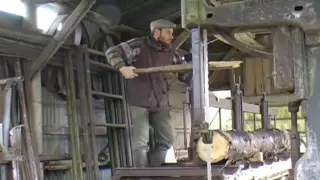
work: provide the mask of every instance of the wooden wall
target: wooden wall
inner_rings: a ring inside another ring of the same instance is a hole
[[[261,96],[265,91],[267,95],[275,95],[286,94],[294,89],[283,89],[279,90],[274,86],[272,73],[273,71],[273,62],[271,59],[251,58],[243,59],[243,63],[241,67],[237,69],[217,72],[210,86],[211,89],[220,90],[225,90],[231,86],[232,86],[234,82],[239,83],[239,78],[242,85],[243,92],[245,96]]]

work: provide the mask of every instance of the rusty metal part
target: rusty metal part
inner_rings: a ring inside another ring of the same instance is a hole
[[[249,0],[239,3],[229,4],[226,6],[210,7],[201,1],[185,0],[182,12],[183,26],[202,25],[212,25],[222,27],[237,27],[277,25],[282,24],[289,24],[299,26],[306,32],[319,30],[320,26],[320,21],[318,18],[317,13],[320,1],[314,0],[306,0],[302,1],[298,0],[289,0],[285,1],[277,0],[267,0],[263,1]]]
[[[236,39],[235,38],[231,33],[221,29],[222,28],[215,28],[215,30],[220,37],[229,44],[233,46],[241,51],[245,53],[247,53],[253,56],[269,58],[272,58],[273,55],[272,52],[267,52],[269,51],[263,50],[255,49],[241,42]]]
[[[62,45],[64,42],[77,26],[79,23],[90,9],[93,5],[95,2],[95,0],[82,0],[77,7],[71,14],[64,24],[64,25],[61,30],[62,31],[57,32],[53,38],[50,42],[41,53],[38,57],[32,64],[30,70],[29,76],[32,80],[35,76],[35,75],[41,71],[49,61],[50,59]]]
[[[168,177],[166,178],[173,177],[199,177],[206,176],[207,170],[205,167],[158,167],[160,168],[154,167],[156,168],[117,168],[113,176],[113,180],[119,180],[124,177]],[[218,166],[220,167],[212,168],[212,176],[221,176],[223,172],[222,166]]]
[[[300,157],[300,136],[298,132],[298,114],[300,107],[301,101],[299,101],[295,102],[289,103],[288,108],[288,110],[291,114],[291,156],[293,168],[295,164],[296,164]]]
[[[264,164],[251,164],[247,167],[241,166],[232,166],[224,167],[220,165],[212,165],[211,170],[213,178],[218,179],[230,180],[239,179],[276,179],[288,175],[289,171],[291,167],[291,162],[290,158],[285,158],[278,161],[268,162]],[[115,170],[112,180],[118,180],[128,178],[138,178],[149,177],[168,179],[191,179],[195,180],[205,178],[207,173],[206,167],[191,167],[186,164],[173,164],[166,167],[138,168],[118,168]]]

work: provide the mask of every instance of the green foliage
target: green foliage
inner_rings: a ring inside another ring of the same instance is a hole
[[[278,114],[276,118],[271,120],[272,127],[280,129],[286,129],[290,130],[291,128],[291,116],[289,112],[287,107],[279,107],[278,109],[277,107],[278,113]],[[253,131],[262,127],[261,120],[261,115],[259,114],[254,115],[253,113],[246,113],[244,114],[245,122],[245,130],[248,131]],[[218,122],[212,126],[212,129],[220,129],[220,126],[222,130],[231,130],[232,126],[231,111],[226,111],[223,113],[224,115],[228,114],[228,118],[221,121],[221,127],[218,121],[218,117],[215,118],[215,122]],[[298,130],[300,133],[304,133],[305,131],[306,126],[305,121],[302,117],[300,111],[298,114]]]
[[[276,118],[271,120],[272,125],[274,128],[283,129],[291,129],[291,116],[289,112],[287,107],[279,107],[281,108],[277,108],[278,112],[278,114]],[[253,113],[245,113],[244,118],[245,116],[245,130],[250,131],[261,128],[261,115],[257,114],[258,115],[254,115]],[[301,115],[301,111],[299,111],[298,116],[298,131],[301,132],[305,132],[305,121],[302,117]],[[255,118],[255,122],[254,120]]]

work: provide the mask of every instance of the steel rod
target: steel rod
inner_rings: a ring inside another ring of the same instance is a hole
[[[111,169],[113,170],[117,167],[116,150],[114,144],[116,143],[114,139],[113,129],[111,127],[107,127],[108,141],[108,145],[107,145],[109,149],[111,165]],[[111,111],[110,106],[111,106],[109,102],[112,99],[104,98],[104,106],[105,110],[106,122],[108,124],[115,124],[112,119]],[[107,77],[109,72],[105,72],[102,76],[102,83],[103,87],[102,88],[104,92],[109,92],[111,91],[108,91],[109,87],[108,81],[108,77]]]
[[[119,147],[119,142],[116,130],[112,128],[110,128],[110,130],[112,133],[113,144],[115,159],[115,165],[116,167],[120,167],[120,152],[118,151]],[[116,124],[116,118],[114,104],[113,100],[110,99],[108,102],[108,106],[109,108],[107,112],[111,113],[110,114],[110,119],[113,124]],[[111,73],[110,71],[107,75],[107,84],[104,84],[108,86],[106,88],[107,92],[113,93],[112,92],[112,80]]]
[[[233,129],[239,131],[243,131],[244,129],[244,118],[243,114],[242,99],[242,93],[239,86],[236,86],[232,96],[232,121],[233,119],[232,125]]]
[[[102,92],[92,91],[93,96],[94,95],[98,95],[99,96],[111,98],[118,99],[122,100],[123,98],[123,96],[119,95],[118,95],[107,93]]]
[[[131,125],[129,120],[127,104],[126,99],[125,81],[123,77],[120,77],[121,91],[121,93],[123,97],[123,101],[121,102],[123,107],[124,118],[123,119],[123,123],[127,125],[127,129],[125,131],[126,143],[125,141],[126,146],[127,164],[129,167],[133,166],[133,156],[132,152],[131,137]]]
[[[268,110],[269,110],[268,106],[268,102],[266,98],[266,94],[264,92],[262,99],[261,97],[260,107],[262,126],[263,129],[270,129],[271,127],[271,121],[269,117],[269,113]]]

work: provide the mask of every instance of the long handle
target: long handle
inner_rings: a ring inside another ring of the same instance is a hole
[[[192,71],[193,67],[193,65],[191,64],[181,64],[177,65],[160,66],[156,67],[144,68],[135,69],[134,72],[138,74],[146,73],[163,72],[185,72]],[[209,70],[221,70],[232,69],[240,67],[242,61],[219,61],[215,62],[209,62],[208,65]]]

